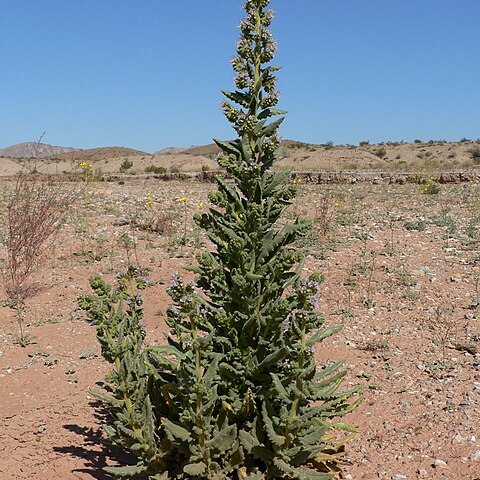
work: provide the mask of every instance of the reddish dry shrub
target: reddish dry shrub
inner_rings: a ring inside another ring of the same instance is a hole
[[[32,285],[28,285],[27,281],[44,253],[52,244],[55,239],[64,218],[70,206],[78,195],[77,191],[69,191],[60,185],[53,185],[48,182],[41,181],[32,176],[20,175],[17,179],[14,187],[10,194],[6,209],[6,261],[2,272],[5,292],[14,306],[21,306],[26,299],[34,293],[35,289]]]

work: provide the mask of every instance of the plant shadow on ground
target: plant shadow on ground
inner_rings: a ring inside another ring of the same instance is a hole
[[[72,456],[82,459],[86,468],[78,468],[73,470],[73,472],[85,473],[97,480],[112,480],[116,478],[102,469],[112,464],[127,465],[136,463],[136,457],[128,453],[123,449],[108,443],[101,428],[91,428],[73,424],[65,424],[62,428],[83,438],[83,442],[80,447],[77,443],[60,447],[54,447],[55,452]],[[108,410],[102,402],[94,401],[89,404],[94,410],[94,417],[101,423],[106,423],[110,418]],[[106,462],[111,459],[110,463]]]

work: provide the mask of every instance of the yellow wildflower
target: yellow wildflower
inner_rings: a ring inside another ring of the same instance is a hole
[[[183,197],[179,199],[181,200],[180,201],[184,203],[187,202],[187,197]]]

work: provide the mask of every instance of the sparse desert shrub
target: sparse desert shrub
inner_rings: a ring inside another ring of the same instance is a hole
[[[348,163],[345,168],[347,169],[345,170],[358,170],[359,168],[359,167],[358,163]]]
[[[6,256],[2,271],[4,289],[11,306],[15,311],[20,333],[18,343],[25,347],[30,339],[25,334],[23,326],[24,320],[25,301],[37,291],[37,286],[29,282],[31,276],[43,255],[52,244],[61,225],[63,219],[69,208],[77,196],[77,192],[69,192],[57,185],[52,185],[30,176],[20,175],[17,180],[13,189],[9,196],[6,212],[6,230],[5,234]]]
[[[122,173],[124,173],[133,167],[133,162],[127,159],[124,159],[120,167],[119,171]]]
[[[382,146],[374,151],[374,154],[378,157],[384,159],[382,158],[386,157],[387,153],[386,149]]]
[[[233,182],[217,177],[218,190],[208,197],[215,207],[195,219],[207,232],[216,249],[197,255],[198,266],[191,268],[198,276],[194,282],[186,283],[177,273],[168,289],[174,303],[166,312],[170,332],[167,346],[148,346],[141,322],[143,315],[141,294],[147,283],[138,267],[132,267],[119,278],[116,290],[97,277],[91,281],[96,295],[81,298],[80,303],[96,326],[104,357],[115,366],[107,388],[109,395],[99,395],[111,406],[114,422],[105,429],[114,442],[130,449],[139,457],[138,465],[105,470],[128,479],[142,474],[152,480],[182,479],[217,480],[329,479],[336,475],[345,435],[352,428],[335,419],[354,409],[358,402],[350,402],[355,389],[340,389],[345,372],[341,370],[342,362],[324,365],[317,370],[314,353],[316,344],[338,331],[339,327],[326,328],[315,306],[321,275],[302,276],[303,254],[291,244],[310,229],[310,222],[297,219],[293,224],[280,220],[296,194],[296,186],[286,182],[289,172],[275,173],[271,171],[279,144],[278,129],[284,118],[268,121],[284,113],[276,108],[278,101],[275,85],[277,68],[270,65],[275,53],[275,44],[268,29],[273,14],[266,10],[270,0],[246,0],[247,17],[241,24],[241,37],[233,64],[236,74],[236,92],[224,92],[229,101],[222,102],[223,110],[239,136],[230,142],[215,141],[224,152],[218,161]]]
[[[367,140],[363,141],[361,141],[359,142],[359,146],[366,146],[370,145],[370,142]]]
[[[159,166],[152,165],[145,167],[145,173],[162,174],[166,173],[167,171],[165,167]]]
[[[476,164],[480,164],[480,147],[476,146],[468,149],[467,152],[469,153]]]
[[[203,172],[207,172],[210,171],[210,167],[207,165],[202,165],[201,171]]]
[[[429,179],[423,188],[423,193],[426,194],[431,195],[435,195],[439,193],[440,191],[440,185],[436,182],[430,179]]]
[[[334,200],[328,193],[323,195],[321,200],[320,207],[317,211],[316,220],[318,224],[321,235],[326,236],[330,233],[333,228],[334,221],[335,219]]]
[[[179,173],[180,171],[180,169],[176,166],[172,166],[172,168],[171,166],[169,170],[170,172],[171,173]]]

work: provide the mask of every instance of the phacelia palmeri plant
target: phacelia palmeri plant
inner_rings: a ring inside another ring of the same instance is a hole
[[[233,63],[237,91],[224,93],[227,99],[221,106],[239,136],[235,141],[217,143],[224,152],[219,162],[231,179],[217,177],[218,190],[209,196],[213,207],[195,220],[206,231],[215,248],[197,257],[196,280],[188,284],[176,274],[168,290],[174,302],[167,312],[168,346],[146,346],[140,320],[138,287],[144,285],[137,270],[130,270],[127,282],[123,276],[118,289],[114,290],[98,279],[93,280],[96,296],[82,298],[82,305],[96,324],[105,356],[115,367],[108,389],[112,396],[101,396],[111,403],[115,422],[106,429],[113,441],[134,451],[140,460],[136,466],[107,469],[112,473],[129,478],[142,474],[151,479],[200,479],[204,480],[245,479],[332,479],[337,473],[345,432],[351,428],[335,420],[354,409],[358,402],[350,402],[354,391],[340,389],[345,373],[338,362],[317,369],[314,356],[316,345],[339,328],[324,328],[322,315],[315,308],[321,276],[302,277],[303,255],[292,243],[310,228],[309,222],[299,220],[288,224],[282,215],[295,196],[295,186],[287,183],[288,174],[270,172],[279,144],[277,133],[283,118],[270,120],[283,112],[276,109],[279,98],[275,88],[277,67],[272,66],[276,45],[268,28],[273,17],[268,0],[249,0],[244,4],[247,15],[240,25],[241,35]]]

